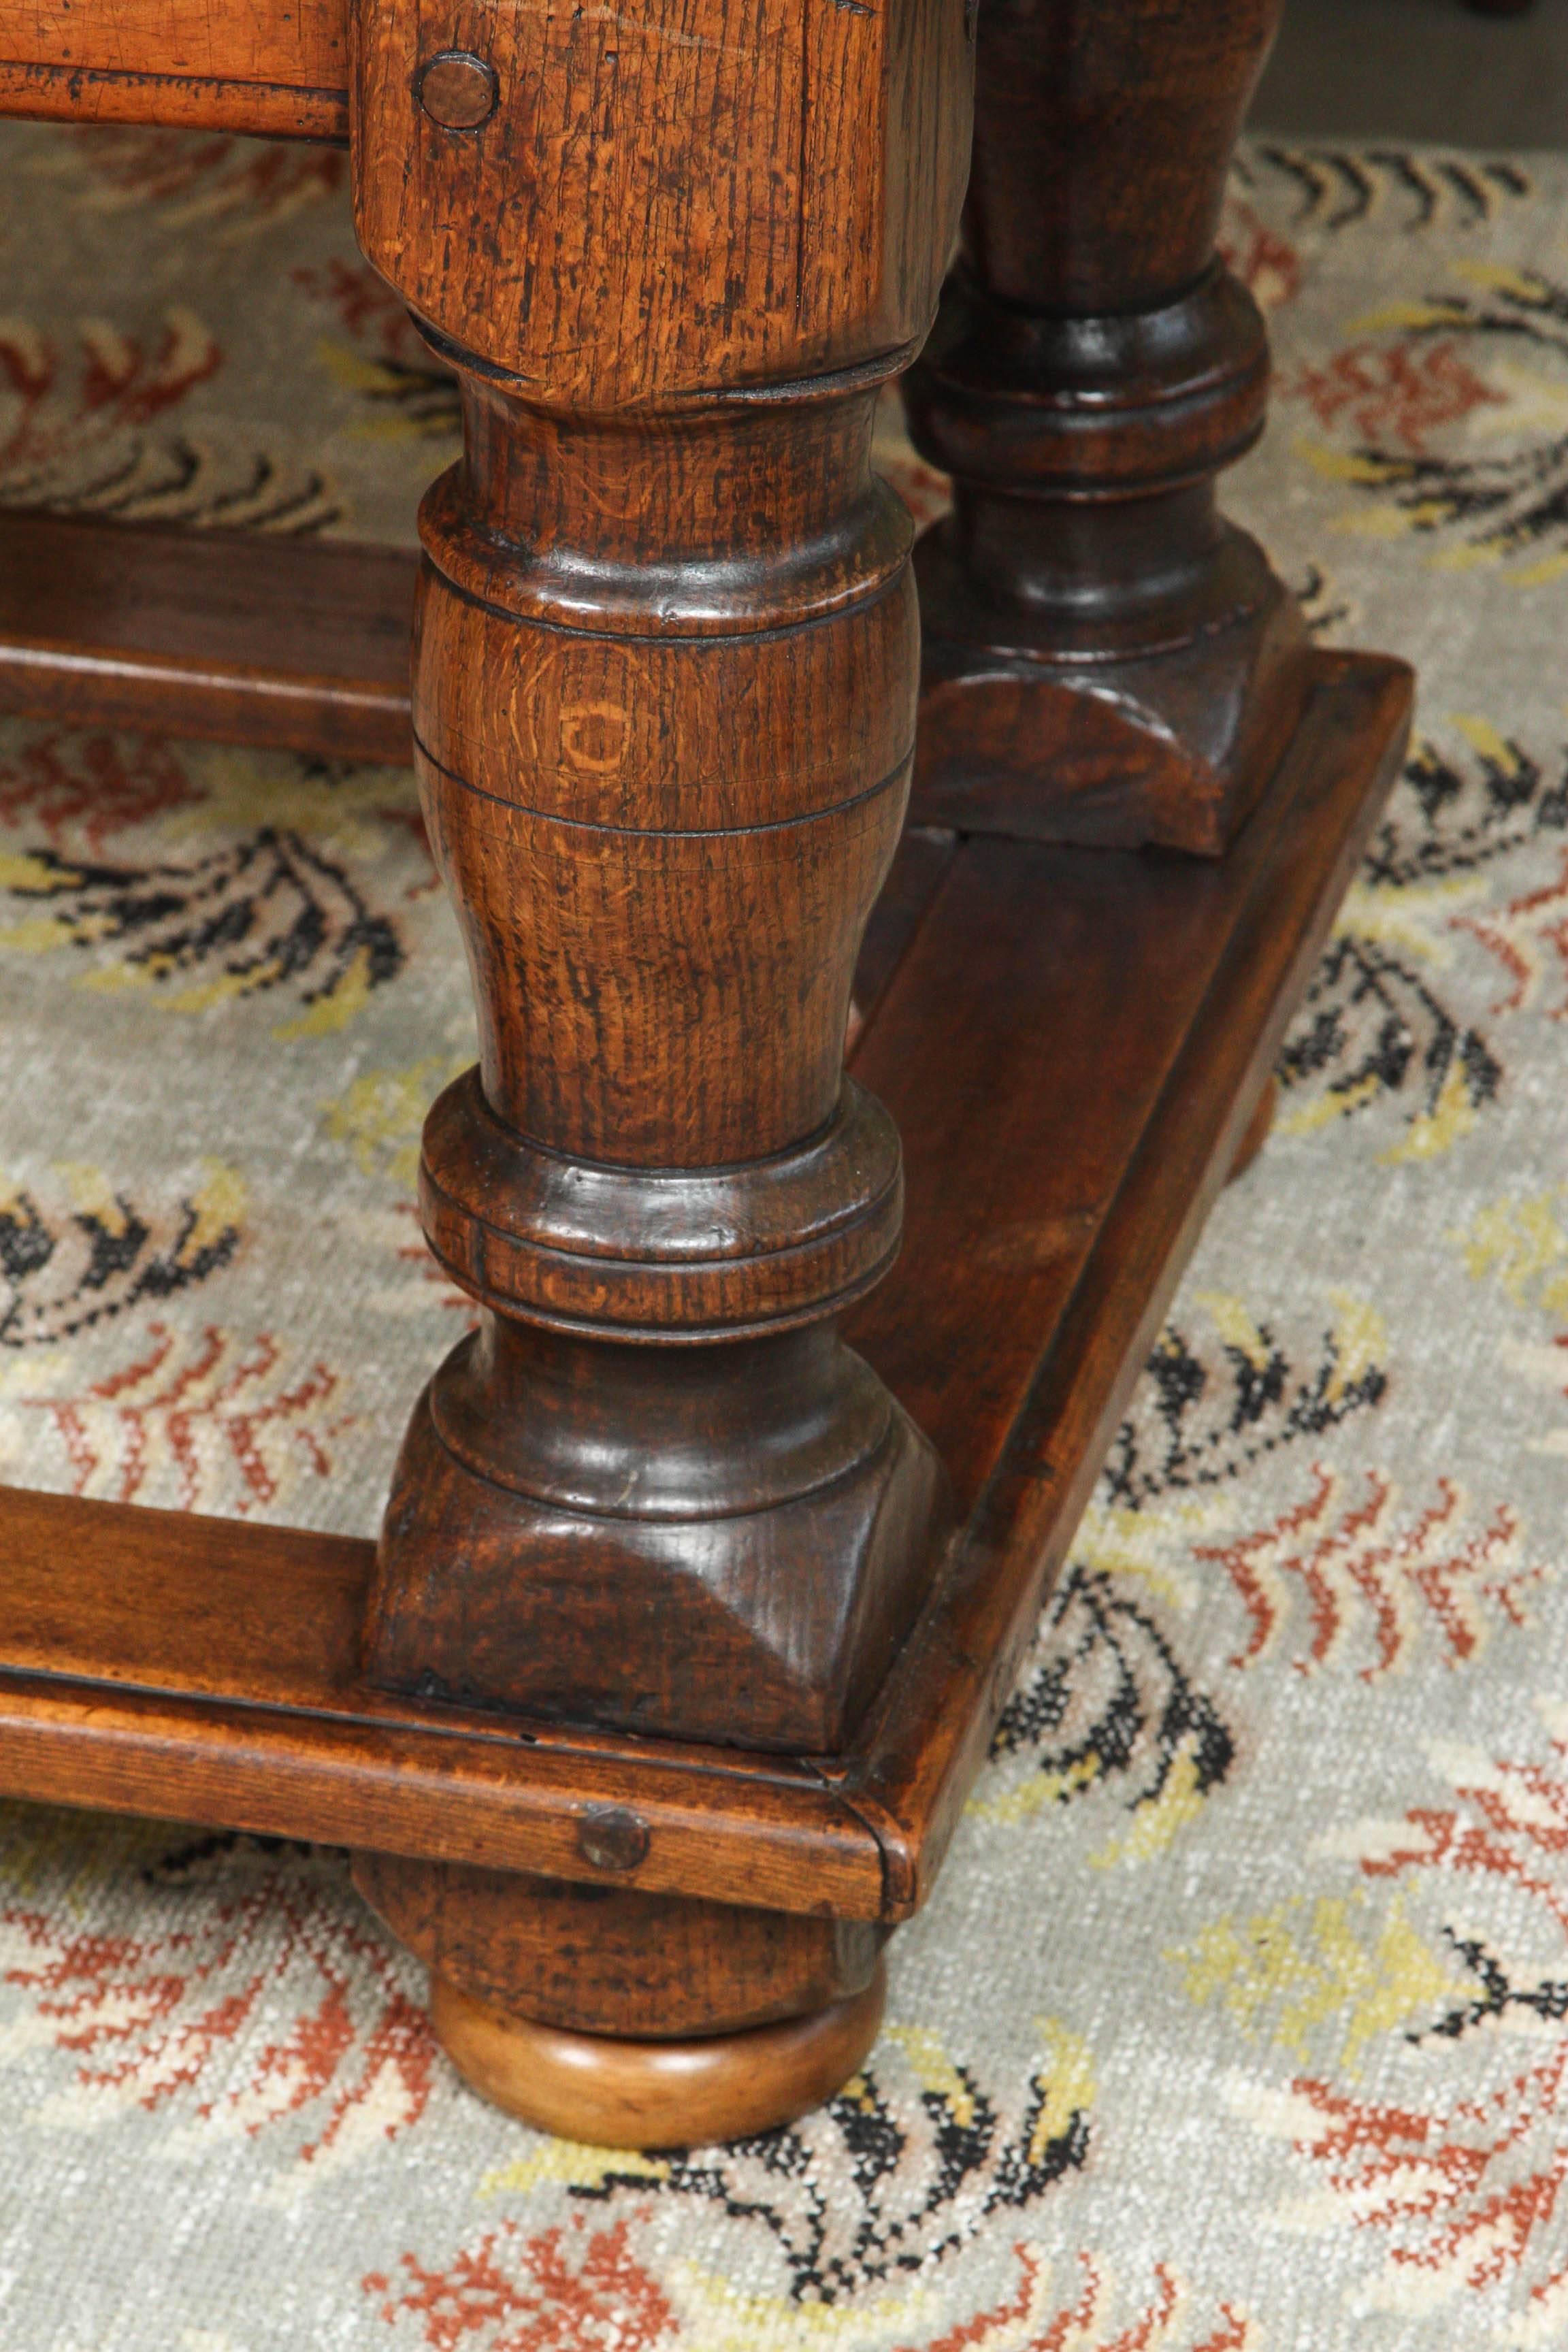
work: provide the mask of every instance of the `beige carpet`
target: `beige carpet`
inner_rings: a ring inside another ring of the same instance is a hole
[[[471,2098],[428,2042],[416,1976],[355,1902],[338,1855],[13,1805],[0,1810],[0,2344],[6,2352],[1465,2352],[1568,2345],[1568,166],[1554,161],[1253,148],[1236,177],[1226,241],[1273,314],[1279,383],[1272,435],[1234,490],[1327,635],[1405,653],[1423,671],[1420,742],[1284,1054],[1282,1118],[1259,1162],[1220,1204],[1116,1447],[929,1913],[896,1940],[889,2025],[861,2077],[804,2126],[744,2147],[641,2163],[537,2139]],[[83,1493],[370,1531],[407,1405],[466,1311],[422,1255],[410,1182],[423,1106],[473,1050],[466,980],[404,774],[11,723],[0,737],[0,1477]],[[353,253],[338,157],[198,137],[9,127],[0,136],[0,497],[282,530],[407,537],[416,490],[452,449],[453,398]],[[925,511],[940,495],[889,426],[888,464]]]

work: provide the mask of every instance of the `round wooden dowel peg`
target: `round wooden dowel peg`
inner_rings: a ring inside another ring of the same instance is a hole
[[[584,1858],[605,1871],[625,1873],[635,1869],[648,1853],[649,1829],[637,1814],[626,1808],[597,1805],[587,1807],[580,1818],[577,1835],[578,1846]]]
[[[494,111],[499,98],[499,81],[494,68],[487,61],[470,52],[455,50],[441,52],[428,60],[420,71],[417,87],[420,104],[429,119],[444,129],[467,131],[480,127]]]
[[[438,2039],[465,2080],[486,2099],[536,2128],[589,2146],[647,2150],[743,2138],[793,2121],[832,2095],[855,2074],[875,2042],[886,2000],[886,1966],[879,1962],[863,1991],[804,2016],[732,2034],[675,2041],[627,2040],[568,2032],[506,2014],[476,2000],[438,1974],[431,1977],[431,2017]]]

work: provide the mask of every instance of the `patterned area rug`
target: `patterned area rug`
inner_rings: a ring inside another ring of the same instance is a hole
[[[889,2026],[861,2076],[804,2126],[744,2146],[643,2162],[537,2138],[480,2105],[430,2045],[417,1976],[355,1901],[339,1854],[16,1805],[0,1808],[0,2343],[14,2352],[1457,2352],[1568,2346],[1568,162],[1252,148],[1235,175],[1226,246],[1273,314],[1279,383],[1272,433],[1232,491],[1329,638],[1403,652],[1423,673],[1419,742],[1282,1056],[1283,1111],[1259,1162],[1222,1201],[1139,1390],[929,1912],[895,1943]],[[422,1255],[409,1186],[424,1105],[474,1050],[467,984],[406,775],[12,722],[0,730],[0,1477],[83,1493],[369,1532],[407,1406],[466,1312]],[[122,513],[406,539],[417,489],[452,449],[454,399],[352,247],[341,158],[214,138],[8,126],[0,136],[0,496]],[[942,496],[889,421],[887,464],[925,513]]]

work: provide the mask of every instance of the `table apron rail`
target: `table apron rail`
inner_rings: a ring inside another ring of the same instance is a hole
[[[0,113],[46,119],[108,121],[327,139],[346,138],[349,127],[347,9],[343,0],[247,0],[243,8],[222,5],[222,0],[124,0],[111,11],[86,4],[66,14],[37,6],[34,0],[0,0]]]

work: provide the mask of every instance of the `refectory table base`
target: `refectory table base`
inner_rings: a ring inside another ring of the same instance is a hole
[[[849,1336],[940,1449],[954,1483],[963,1523],[914,1630],[847,1754],[770,1756],[489,1716],[371,1691],[360,1678],[359,1638],[374,1549],[369,1542],[20,1491],[0,1493],[0,1790],[7,1794],[337,1843],[357,1851],[365,1885],[394,1884],[399,1855],[639,1895],[741,1907],[756,1926],[757,1967],[790,1964],[824,1937],[824,2013],[837,2000],[849,2041],[874,2031],[880,1943],[927,1895],[1027,1641],[1209,1205],[1246,1141],[1286,1026],[1399,761],[1409,717],[1409,673],[1378,657],[1317,654],[1307,715],[1279,771],[1223,859],[911,835],[862,960],[854,1072],[890,1109],[905,1139],[909,1213],[899,1267],[848,1321]],[[794,2036],[768,2024],[703,2050],[669,2029],[616,2044],[552,2029],[552,2065],[486,2082],[489,2094],[546,2126],[654,2144],[688,2135],[698,2074],[705,2134],[754,2128],[759,2032],[814,2076],[810,2017]],[[437,1923],[427,1932],[449,2038],[482,2041],[482,1990]]]

